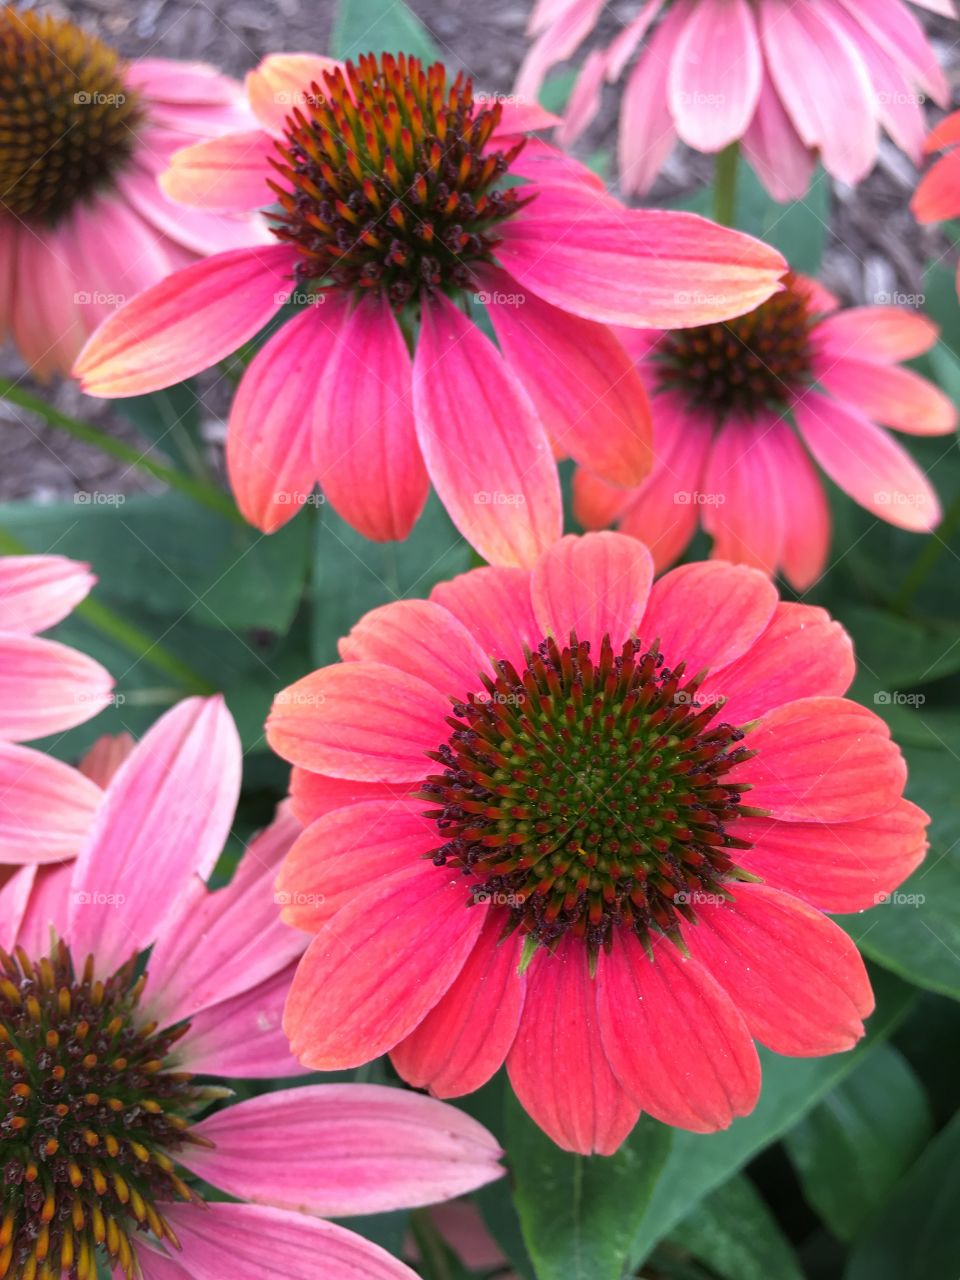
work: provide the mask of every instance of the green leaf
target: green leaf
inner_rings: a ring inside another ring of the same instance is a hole
[[[714,1273],[728,1280],[803,1280],[803,1274],[793,1250],[764,1201],[747,1177],[738,1174],[706,1198],[669,1238],[669,1244],[708,1265]]]
[[[631,1250],[630,1263],[636,1269],[660,1240],[671,1231],[699,1202],[744,1166],[753,1156],[779,1138],[871,1052],[874,1046],[888,1036],[906,1013],[915,996],[909,987],[881,970],[873,974],[877,1008],[869,1021],[867,1037],[851,1052],[818,1059],[787,1059],[762,1050],[763,1088],[755,1112],[736,1120],[725,1132],[705,1136],[678,1131]]]
[[[428,30],[401,0],[340,0],[331,38],[331,55],[339,59],[356,58],[360,53],[389,51],[395,53],[402,52],[416,56],[429,63],[443,59]]]
[[[856,602],[836,605],[833,614],[849,631],[855,642],[858,666],[868,673],[877,690],[874,701],[880,704],[900,701],[902,705],[923,705],[908,696],[908,691],[960,669],[960,627],[956,622],[933,619],[920,621],[899,617],[881,609]]]
[[[880,1206],[925,1147],[933,1128],[929,1105],[920,1081],[900,1054],[889,1045],[882,1045],[786,1136],[784,1142],[802,1184],[806,1200],[840,1240],[850,1240]]]
[[[927,1148],[862,1235],[852,1253],[844,1280],[957,1280],[960,1251],[960,1226],[957,1209],[960,1204],[960,1115],[957,1115]]]
[[[403,543],[374,543],[361,536],[327,506],[322,507],[322,518],[317,527],[312,587],[313,617],[312,653],[316,666],[337,660],[337,642],[368,610],[397,599],[426,597],[434,585],[470,568],[472,551],[451,523],[438,499],[432,493],[425,509],[409,537]]]
[[[203,457],[203,446],[200,436],[200,401],[191,382],[186,382],[149,394],[121,399],[115,402],[115,409],[130,421],[150,443],[158,446],[172,461],[199,478],[206,478],[207,470]]]
[[[533,1123],[510,1090],[506,1093],[507,1146],[515,1180],[515,1198],[524,1237],[539,1280],[619,1280],[634,1236],[670,1146],[670,1129],[644,1116],[618,1151],[611,1157],[584,1157],[561,1150]]]

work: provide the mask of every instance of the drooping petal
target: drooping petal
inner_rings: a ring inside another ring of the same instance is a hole
[[[894,61],[909,79],[917,83],[930,94],[939,105],[946,106],[949,100],[949,89],[935,52],[921,25],[904,3],[879,7],[860,0],[838,0],[839,4],[849,12],[856,22]]]
[[[88,565],[59,556],[12,555],[0,557],[0,627],[5,631],[33,634],[46,630],[64,619],[89,593],[96,581]]]
[[[293,1088],[254,1097],[218,1111],[197,1125],[193,1132],[213,1145],[209,1148],[193,1148],[183,1157],[190,1170],[239,1199],[329,1217],[376,1213],[433,1203],[464,1194],[502,1176],[500,1149],[491,1134],[467,1114],[444,1103],[400,1089],[370,1084],[328,1084]]]
[[[314,1069],[331,1070],[360,1065],[388,1050],[405,1038],[438,1002],[463,967],[483,925],[485,907],[468,908],[464,879],[430,863],[423,863],[353,896],[316,935],[299,967],[287,1004],[283,1023],[295,1055]]]
[[[783,704],[797,699],[819,695],[843,696],[852,682],[856,669],[852,642],[847,632],[822,609],[804,604],[783,602],[778,604],[769,625],[745,654],[719,671],[710,673],[700,687],[699,695],[706,700],[722,697],[724,702],[722,719],[732,724],[744,724]]]
[[[537,101],[546,71],[557,63],[569,59],[594,26],[598,14],[603,7],[604,0],[577,0],[558,13],[529,48],[517,76],[516,91],[519,98]]]
[[[636,634],[645,610],[653,581],[653,562],[647,548],[635,540],[616,533],[601,532],[562,538],[537,564],[532,574],[531,592],[535,614],[544,634],[553,635],[561,646],[566,645],[573,630],[579,639],[590,641],[592,654],[596,662],[603,637],[609,635],[616,654],[625,641]]]
[[[411,360],[403,335],[387,298],[365,297],[353,308],[331,315],[326,340],[330,348],[313,407],[313,449],[315,469],[327,497],[337,512],[365,536],[377,541],[405,539],[421,513],[429,487],[414,425]]]
[[[245,79],[245,88],[251,109],[264,128],[276,135],[282,132],[287,118],[295,108],[307,106],[311,97],[311,86],[315,81],[321,90],[325,87],[324,75],[328,72],[332,73],[343,64],[332,58],[306,52],[302,53],[275,53],[263,58],[255,69],[248,72]]]
[[[337,1225],[303,1214],[260,1205],[208,1202],[202,1205],[180,1204],[164,1207],[164,1217],[170,1222],[183,1247],[182,1256],[189,1261],[189,1280],[268,1280],[316,1280],[320,1274],[338,1280],[416,1280],[416,1274],[374,1243]],[[163,1259],[155,1272],[157,1254],[143,1255],[147,1280],[179,1280],[179,1263],[173,1273],[168,1270],[169,1260]]]
[[[926,352],[935,344],[938,334],[937,326],[921,312],[893,306],[865,306],[839,310],[820,321],[811,333],[817,348],[823,355],[888,364],[911,359]]]
[[[227,839],[240,791],[241,751],[239,735],[221,697],[186,699],[158,720],[130,754],[109,785],[75,869],[68,936],[76,955],[96,954],[98,976],[106,976],[133,954],[154,943],[193,877],[209,878]]]
[[[296,515],[311,496],[317,478],[310,433],[313,407],[318,391],[317,377],[329,353],[319,307],[309,306],[281,327],[259,350],[243,374],[230,409],[226,447],[226,463],[230,483],[240,511],[248,521],[265,533],[272,533]]]
[[[166,195],[175,202],[209,211],[234,212],[259,209],[273,202],[273,194],[266,181],[275,174],[268,161],[277,156],[272,137],[261,129],[208,139],[174,152],[169,169],[160,175],[159,184]]]
[[[0,863],[41,863],[56,862],[76,855],[89,829],[102,794],[99,787],[78,770],[42,752],[0,741]]]
[[[960,214],[960,150],[953,150],[940,157],[924,175],[916,190],[910,206],[915,217],[920,223],[938,222],[953,218]]]
[[[575,519],[587,531],[601,531],[615,524],[620,516],[631,504],[636,490],[628,490],[602,479],[583,467],[577,467],[573,480],[573,511]]]
[[[0,740],[22,741],[62,732],[92,718],[109,704],[114,682],[109,672],[88,656],[58,642],[23,634],[0,631]]]
[[[786,821],[839,822],[874,816],[891,808],[902,793],[906,777],[905,763],[885,724],[873,711],[840,697],[814,696],[790,701],[765,713],[744,742],[757,756],[735,766],[728,776],[730,783],[750,782],[749,805],[767,810],[773,817]]]
[[[777,593],[771,582],[756,569],[717,563],[695,563],[672,570],[654,583],[641,629],[641,638],[649,644],[658,639],[668,667],[684,661],[689,677],[705,668],[715,669],[733,662],[752,646],[769,624],[777,604]]]
[[[520,670],[524,664],[523,647],[535,649],[543,635],[533,611],[530,593],[530,573],[524,569],[481,567],[439,584],[432,590],[430,598],[441,605],[462,622],[471,632],[484,652],[493,659],[506,659]]]
[[[684,957],[673,943],[661,936],[653,938],[651,959],[635,934],[622,930],[610,954],[600,953],[597,976],[597,1004],[602,1044],[614,1073],[635,1103],[661,1122],[701,1133],[728,1127],[735,1117],[752,1111],[760,1091],[760,1065],[750,1032],[731,999],[698,961]]]
[[[821,480],[804,447],[792,431],[779,431],[772,441],[779,455],[780,495],[784,521],[781,557],[784,576],[799,591],[805,591],[820,577],[826,565],[831,533],[831,519],[829,507]]]
[[[796,895],[822,911],[851,912],[873,907],[903,882],[922,860],[927,848],[926,829],[929,819],[917,806],[902,798],[889,810],[874,817],[840,823],[798,823],[746,817],[737,823],[736,835],[753,843],[751,848],[737,851],[737,864],[762,877],[771,887]]]
[[[816,164],[815,152],[804,143],[786,112],[769,74],[765,67],[757,109],[743,139],[743,150],[764,187],[774,199],[784,202],[801,199],[808,189]]]
[[[612,1072],[601,1042],[596,1003],[596,980],[589,975],[587,952],[579,939],[565,937],[552,955],[541,949],[534,957],[527,972],[527,994],[518,1032],[507,1060],[508,1074],[518,1099],[535,1122],[564,1150],[585,1154],[612,1155],[636,1123],[640,1109],[628,1096]]]
[[[132,167],[117,178],[117,191],[150,228],[168,238],[172,245],[201,256],[246,250],[250,248],[273,250],[277,242],[263,219],[246,214],[230,214],[201,210],[173,203],[159,190],[156,176],[137,167]]]
[[[453,1097],[472,1092],[487,1082],[504,1062],[516,1035],[523,1004],[526,981],[518,972],[522,941],[517,933],[503,940],[504,912],[490,910],[477,942],[452,986],[413,1031],[392,1050],[391,1058],[399,1074],[415,1088],[427,1088],[438,1097]]]
[[[687,16],[682,6],[671,6],[653,33],[646,51],[641,54],[630,74],[622,95],[618,141],[619,170],[625,194],[644,194],[652,184],[678,139],[669,106],[668,89],[669,71],[674,51]],[[636,22],[641,23],[645,11],[641,10]],[[628,27],[621,35],[627,37]]]
[[[692,955],[710,971],[740,1010],[752,1034],[772,1051],[793,1056],[818,1056],[852,1048],[863,1033],[863,1019],[872,1011],[874,1000],[863,962],[852,939],[825,916],[797,899],[761,885],[743,883],[735,887],[736,902],[718,906],[707,903],[697,906],[697,924],[682,926],[683,937]]]
[[[609,328],[582,319],[538,299],[535,295],[524,296],[507,274],[488,267],[479,277],[488,288],[488,311],[505,358],[529,394],[554,446],[603,477],[622,486],[637,484],[649,471],[653,462],[650,408],[641,379],[628,354]]]
[[[418,439],[429,476],[458,529],[486,560],[499,565],[530,565],[559,535],[563,524],[559,483],[546,432],[522,386],[491,342],[442,294],[425,306],[414,364],[414,407]]]
[[[87,393],[109,398],[152,391],[175,384],[219,362],[255,335],[280,309],[292,291],[295,251],[284,244],[221,253],[181,270],[141,294],[106,320],[77,358],[74,373]]]
[[[308,675],[276,696],[265,727],[268,744],[282,758],[313,771],[363,781],[411,782],[424,778],[429,762],[423,753],[434,749],[450,735],[446,720],[450,703],[425,681],[380,663],[353,662],[327,667]]]
[[[750,422],[729,418],[715,437],[705,471],[704,488],[708,504],[703,507],[702,522],[714,540],[712,554],[715,558],[752,566],[770,574],[775,573],[780,560],[785,530],[785,518],[780,499],[780,480],[775,435],[789,429],[770,414]]]
[[[425,681],[446,697],[461,696],[482,690],[480,673],[489,673],[490,664],[483,650],[466,625],[441,605],[431,600],[398,600],[370,611],[362,617],[339,643],[340,655],[344,661],[384,663]]]
[[[688,3],[683,6],[688,16],[671,59],[668,85],[671,110],[678,133],[682,140],[699,151],[715,152],[742,137],[755,111],[761,90],[762,68],[759,40],[752,9],[747,0],[707,0],[707,3]]]
[[[818,381],[839,400],[848,403],[872,420],[910,434],[923,435],[941,435],[957,430],[957,412],[951,400],[934,384],[911,370],[893,365],[881,365],[867,360],[827,358],[817,370]]]
[[[930,532],[939,522],[942,513],[936,495],[923,472],[904,449],[854,408],[811,391],[799,400],[794,408],[797,424],[805,442],[818,463],[844,492],[876,515],[900,527],[920,532]]]

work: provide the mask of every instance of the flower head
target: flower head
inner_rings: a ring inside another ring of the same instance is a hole
[[[563,1147],[582,1152],[615,1150],[643,1111],[696,1132],[717,1129],[753,1107],[760,1084],[754,1038],[780,1053],[814,1056],[851,1047],[873,1002],[863,964],[850,938],[822,912],[862,909],[904,878],[924,856],[926,815],[902,797],[906,767],[882,720],[843,697],[855,670],[849,637],[822,609],[780,602],[770,581],[751,568],[726,564],[689,564],[654,583],[651,555],[640,543],[615,533],[563,538],[529,570],[483,568],[436,587],[430,600],[392,603],[368,614],[340,644],[343,663],[320,670],[278,695],[266,729],[272,748],[293,764],[293,806],[307,827],[291,849],[278,880],[288,922],[316,934],[298,968],[284,1016],[295,1054],[322,1070],[353,1065],[389,1051],[404,1078],[443,1097],[470,1092],[505,1062],[517,1095],[536,1122]]]
[[[847,494],[878,517],[908,530],[928,532],[940,521],[940,505],[926,477],[913,460],[877,423],[917,435],[945,434],[956,429],[956,412],[950,400],[931,383],[898,363],[926,351],[936,340],[937,328],[922,315],[887,305],[838,310],[837,300],[811,281],[789,276],[785,289],[751,313],[725,323],[669,333],[626,336],[652,395],[658,459],[647,481],[632,489],[615,488],[585,468],[578,471],[574,487],[576,516],[586,528],[597,529],[612,524],[647,543],[661,569],[679,557],[700,524],[713,536],[713,556],[783,573],[798,590],[807,589],[825,568],[830,543],[830,521],[826,498],[810,458]]]
[[[922,28],[902,0],[872,4],[854,0],[643,0],[637,14],[607,47],[588,54],[568,106],[563,135],[568,142],[586,128],[598,110],[603,84],[618,80],[642,41],[646,42],[628,76],[621,104],[619,151],[622,184],[626,191],[644,192],[651,184],[678,138],[698,151],[715,152],[739,140],[763,184],[777,200],[799,199],[805,192],[818,159],[832,176],[851,184],[863,179],[876,162],[881,128],[916,162],[922,152],[925,93],[943,106],[950,99],[946,80]],[[518,92],[535,101],[546,70],[573,55],[593,29],[600,10],[595,0],[537,0],[529,29],[536,37],[518,78]],[[940,0],[916,0],[924,8],[946,13]]]
[[[275,1267],[298,1280],[319,1274],[364,1274],[388,1280],[412,1280],[412,1273],[367,1241],[316,1217],[374,1212],[453,1197],[499,1176],[498,1147],[482,1127],[449,1107],[393,1088],[345,1085],[286,1088],[226,1107],[228,1078],[286,1078],[300,1074],[280,1027],[280,1007],[305,937],[280,923],[272,885],[280,860],[301,828],[286,810],[250,845],[227,889],[210,892],[206,883],[229,829],[240,781],[240,743],[222,702],[193,699],[166,714],[131,753],[109,784],[80,858],[43,875],[27,867],[0,889],[0,1087],[7,1107],[1,1122],[5,1172],[0,1197],[0,1274],[8,1280],[95,1280],[99,1258],[115,1275],[153,1279],[221,1280],[227,1274],[250,1280]],[[198,1177],[241,1203],[207,1202]]]
[[[112,48],[67,20],[4,6],[0,8],[0,308],[0,337],[9,329],[22,354],[39,377],[68,370],[86,338],[123,301],[199,256],[228,245],[253,244],[263,239],[263,227],[247,216],[214,216],[177,210],[157,186],[157,172],[177,148],[242,124],[246,118],[236,85],[204,65],[145,58],[126,65]]]
[[[589,171],[527,133],[554,119],[541,110],[476,97],[469,79],[387,53],[344,64],[305,55],[274,55],[248,78],[248,94],[263,129],[188,148],[176,155],[163,183],[172,197],[203,209],[248,209],[274,202],[274,248],[216,256],[147,292],[106,323],[82,354],[75,370],[89,392],[114,397],[168,385],[221,359],[250,339],[292,298],[303,307],[271,336],[248,366],[233,403],[228,430],[227,465],[240,509],[254,524],[271,532],[297,512],[319,480],[331,504],[364,535],[378,539],[405,538],[422,509],[430,479],[461,532],[489,561],[529,565],[561,532],[561,507],[555,455],[586,459],[612,483],[635,483],[650,469],[649,410],[642,384],[610,325],[680,325],[718,319],[746,310],[774,292],[783,263],[774,250],[691,215],[625,210]],[[475,323],[481,305],[488,310],[497,344]]]

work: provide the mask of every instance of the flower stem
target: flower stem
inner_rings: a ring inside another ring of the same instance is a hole
[[[734,141],[717,154],[715,165],[714,196],[714,220],[724,226],[733,227],[735,223],[735,210],[737,175],[740,150],[738,141]]]
[[[905,613],[947,546],[950,539],[960,526],[960,494],[951,504],[935,533],[927,539],[925,545],[914,561],[893,601],[894,608]]]
[[[73,615],[84,620],[109,639],[155,669],[175,679],[183,689],[192,693],[209,695],[217,691],[213,685],[144,632],[99,601],[88,598],[73,609]],[[0,555],[24,555],[33,553],[9,533],[0,528]]]
[[[171,488],[186,494],[199,503],[236,523],[246,524],[229,495],[215,486],[146,457],[138,450],[114,438],[90,424],[79,421],[64,413],[6,379],[0,379],[0,397],[41,416],[49,424],[117,459],[148,473]]]
[[[427,1274],[431,1280],[451,1280],[451,1272],[445,1245],[435,1225],[426,1210],[420,1209],[412,1211],[410,1219],[411,1230],[420,1253],[422,1264],[428,1269]]]

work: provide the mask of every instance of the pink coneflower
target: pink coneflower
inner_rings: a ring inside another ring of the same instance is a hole
[[[205,65],[148,58],[124,64],[113,49],[65,19],[0,7],[0,341],[8,330],[33,372],[41,377],[68,371],[85,340],[119,304],[178,268],[214,250],[262,242],[266,234],[257,219],[179,209],[161,191],[156,180],[175,150],[249,121],[238,86]]]
[[[621,105],[619,152],[622,186],[627,192],[643,192],[650,186],[678,138],[697,150],[714,153],[739,140],[762,182],[776,200],[798,199],[805,193],[818,158],[830,175],[850,184],[863,179],[875,163],[881,128],[915,161],[920,157],[925,129],[922,107],[925,93],[942,105],[950,100],[947,84],[922,27],[899,0],[651,0],[644,0],[637,14],[605,49],[589,54],[570,100],[563,130],[568,142],[588,125],[598,109],[603,83],[617,81],[642,40],[650,36],[628,77]],[[546,70],[571,57],[596,25],[602,6],[599,0],[538,0],[529,27],[536,37],[519,76],[517,90],[535,100]],[[954,18],[950,0],[914,0],[920,7]]]
[[[911,210],[920,223],[933,223],[960,217],[960,110],[940,121],[928,135],[924,147],[925,153],[943,152],[920,181],[911,203]],[[960,265],[958,265],[957,284],[960,293]]]
[[[824,569],[830,545],[830,517],[826,497],[812,462],[817,463],[843,491],[878,517],[907,530],[929,532],[940,522],[940,506],[928,480],[909,454],[875,423],[916,435],[944,434],[956,428],[955,406],[933,384],[898,363],[926,351],[936,341],[937,328],[922,315],[891,306],[872,306],[838,310],[837,299],[811,281],[789,276],[785,290],[752,313],[724,324],[665,334],[627,335],[653,399],[657,461],[649,479],[634,489],[615,488],[583,468],[575,475],[574,504],[578,521],[591,530],[614,524],[649,545],[659,570],[678,559],[700,524],[713,536],[713,556],[782,573],[799,591],[808,588]]]
[[[216,362],[250,339],[295,295],[307,305],[272,336],[249,365],[231,408],[226,456],[232,485],[244,516],[268,532],[289,520],[319,481],[332,505],[358,530],[374,539],[403,539],[422,510],[430,480],[462,533],[487,560],[526,565],[560,534],[562,513],[554,452],[586,460],[612,482],[633,483],[650,469],[649,411],[641,382],[609,325],[678,326],[740,313],[773,293],[784,262],[771,248],[690,215],[624,210],[589,172],[522,131],[551,121],[545,112],[478,100],[462,73],[450,84],[441,63],[424,70],[416,59],[386,54],[343,65],[305,54],[269,57],[247,83],[262,129],[181,151],[164,181],[168,193],[204,208],[245,210],[275,199],[275,247],[214,256],[141,296],[106,323],[81,355],[75,370],[90,393],[116,397],[165,386]],[[499,347],[473,321],[479,303],[486,304]]]
[[[280,1028],[281,1004],[305,938],[279,921],[272,881],[300,825],[285,811],[250,846],[228,888],[212,892],[205,886],[230,828],[240,783],[241,749],[235,727],[221,701],[193,699],[166,714],[131,753],[108,786],[88,841],[78,860],[25,891],[30,867],[0,890],[0,1041],[0,1083],[7,1110],[0,1124],[5,1174],[0,1192],[0,1276],[8,1280],[96,1280],[99,1259],[116,1276],[163,1280],[258,1280],[267,1273],[308,1280],[320,1275],[369,1280],[413,1280],[413,1273],[373,1244],[320,1218],[422,1205],[462,1194],[499,1176],[499,1147],[482,1126],[450,1107],[391,1087],[348,1085],[291,1087],[211,1110],[230,1095],[221,1079],[290,1077],[300,1072]],[[206,1201],[200,1178],[241,1203]]]
[[[562,1147],[584,1153],[615,1150],[643,1110],[664,1122],[697,1131],[713,1131],[753,1108],[761,1082],[754,1038],[783,1055],[819,1055],[851,1048],[874,1001],[854,942],[822,911],[857,911],[903,879],[923,857],[927,816],[902,798],[905,764],[882,719],[842,697],[855,672],[850,639],[821,609],[780,602],[770,579],[748,567],[711,563],[684,565],[653,584],[652,556],[640,543],[616,533],[563,538],[528,571],[483,567],[437,587],[430,600],[397,602],[368,613],[341,644],[342,663],[319,670],[277,696],[266,730],[273,749],[294,764],[294,805],[307,828],[288,856],[277,885],[291,896],[285,919],[316,935],[299,966],[283,1016],[296,1056],[321,1070],[350,1066],[389,1051],[403,1078],[444,1098],[478,1089],[505,1061],[516,1094],[533,1119]]]

